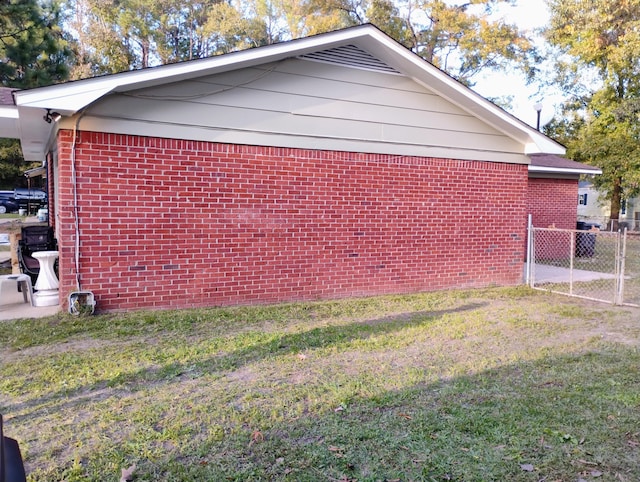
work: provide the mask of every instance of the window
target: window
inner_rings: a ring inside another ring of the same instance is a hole
[[[581,205],[587,205],[587,193],[583,193],[585,194],[579,194],[578,197],[578,204]]]
[[[621,201],[620,214],[625,215],[626,215],[626,209],[627,205],[626,200],[623,200]]]

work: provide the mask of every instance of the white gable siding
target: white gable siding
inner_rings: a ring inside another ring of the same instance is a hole
[[[522,144],[505,135],[405,76],[364,70],[299,59],[289,59],[257,68],[250,68],[123,94],[113,94],[88,109],[80,124],[80,129],[143,135],[246,144],[452,158],[527,163]]]

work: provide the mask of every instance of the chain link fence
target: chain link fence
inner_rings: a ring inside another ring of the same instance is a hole
[[[589,224],[597,225],[601,230],[614,232],[615,231],[627,229],[629,232],[636,231],[640,232],[640,218],[636,219],[624,216],[619,219],[612,219],[607,216],[582,216],[578,215],[578,222],[581,222]]]
[[[636,306],[640,306],[640,232],[627,232],[625,247],[624,266],[624,275],[623,298],[624,304]]]
[[[527,280],[532,287],[558,293],[621,305],[640,306],[640,235],[635,233],[602,231],[583,224],[579,230],[568,230],[549,228],[530,228],[529,247],[529,262],[527,266]]]

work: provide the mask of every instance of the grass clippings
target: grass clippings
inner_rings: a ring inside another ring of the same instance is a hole
[[[518,288],[465,291],[285,305],[136,313],[14,321],[0,324],[0,411],[4,414],[6,434],[19,440],[30,481],[117,481],[123,470],[135,465],[135,481],[283,480],[300,481],[493,481],[640,480],[640,426],[637,419],[640,406],[640,309],[620,308]]]

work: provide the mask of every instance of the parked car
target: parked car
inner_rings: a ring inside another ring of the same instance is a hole
[[[25,200],[41,202],[46,202],[47,198],[47,193],[41,189],[29,188],[15,188],[13,194],[14,198],[19,201]]]
[[[0,214],[8,213],[17,212],[19,208],[19,203],[14,197],[14,191],[0,191]]]
[[[35,209],[47,205],[48,201],[46,192],[40,189],[30,188],[14,188],[13,195],[20,208],[24,208],[31,212]]]

